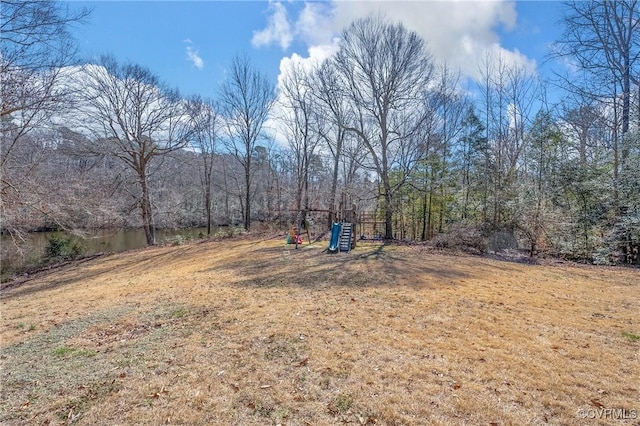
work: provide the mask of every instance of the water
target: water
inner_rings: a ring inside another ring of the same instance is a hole
[[[146,238],[143,230],[122,230],[115,232],[104,232],[93,236],[86,240],[88,250],[96,249],[96,252],[106,251],[117,252],[146,247]],[[193,228],[184,230],[156,230],[156,241],[160,244],[175,241],[179,238],[182,240],[192,240],[204,238],[206,235],[206,228]]]
[[[144,230],[103,230],[91,231],[86,234],[80,239],[85,250],[86,255],[96,254],[102,252],[120,252],[134,249],[143,248],[147,246],[146,238]],[[167,242],[174,241],[178,238],[185,240],[199,239],[206,235],[206,228],[193,228],[184,230],[156,230],[156,240],[159,244]],[[48,232],[29,233],[28,238],[35,248],[44,251],[50,237],[54,233]]]
[[[129,230],[97,230],[84,232],[80,237],[76,236],[80,241],[83,248],[83,255],[89,256],[100,253],[113,252],[120,252],[135,249],[143,248],[147,246],[145,234],[142,229],[138,230],[127,229]],[[27,234],[25,243],[20,244],[23,249],[22,255],[17,253],[10,236],[2,235],[1,240],[3,263],[10,263],[12,267],[20,267],[35,261],[44,255],[49,239],[53,234],[64,235],[69,235],[63,232],[36,232]],[[206,228],[193,228],[178,230],[156,230],[156,240],[158,244],[175,242],[179,240],[183,241],[200,239],[206,236]],[[212,229],[212,234],[217,230]]]

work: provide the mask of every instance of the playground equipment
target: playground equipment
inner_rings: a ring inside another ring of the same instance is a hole
[[[287,235],[286,242],[288,244],[292,244],[301,245],[303,240],[302,239],[302,235],[298,234],[295,228],[291,228],[288,233]]]
[[[296,225],[289,230],[286,239],[286,244],[295,244],[295,248],[298,249],[298,247],[302,245],[303,241],[302,234],[303,230],[306,230],[308,240],[311,244],[311,237],[309,229],[310,224],[310,220],[307,215],[309,211],[298,211],[296,221]]]
[[[315,241],[319,241],[326,233],[328,229],[331,232],[328,250],[331,253],[348,252],[356,247],[356,235],[357,215],[355,203],[349,208],[342,207],[347,203],[341,201],[338,209],[332,210],[310,209],[298,210],[294,224],[288,231],[286,235],[286,244],[294,244],[297,250],[303,243],[302,235],[306,232],[308,244],[313,242],[310,228],[314,227],[316,229],[315,236]],[[318,228],[322,229],[321,233],[317,232]],[[313,213],[317,217],[312,217]]]
[[[331,233],[329,245],[328,250],[331,253],[336,253],[339,249],[339,242],[342,226],[339,222],[333,222],[331,229]]]
[[[348,252],[352,249],[352,242],[355,243],[353,236],[353,228],[352,223],[346,223],[334,222],[332,225],[331,236],[328,249],[329,253]]]
[[[337,221],[333,221],[331,228],[331,235],[328,250],[329,253],[348,252],[356,246],[356,240],[354,231],[356,223],[356,208],[354,203],[351,209],[338,209],[336,216]]]

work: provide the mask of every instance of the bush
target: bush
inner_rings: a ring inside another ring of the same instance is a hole
[[[518,249],[518,242],[515,236],[512,231],[506,230],[499,230],[490,234],[487,243],[487,249],[492,252],[497,253],[506,250],[514,250]]]
[[[81,255],[84,250],[80,242],[75,238],[58,234],[54,234],[48,239],[48,243],[45,249],[45,259],[66,260],[75,259]]]
[[[461,224],[451,226],[447,233],[438,234],[430,241],[436,248],[458,249],[482,253],[486,251],[487,243],[479,229],[473,226]]]
[[[212,239],[220,239],[231,238],[243,235],[245,231],[243,227],[219,227],[216,232],[212,234]]]

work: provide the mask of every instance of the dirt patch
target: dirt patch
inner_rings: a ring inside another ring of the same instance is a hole
[[[361,244],[352,253],[327,255],[321,242],[296,250],[279,242],[242,239],[145,250],[114,255],[65,267],[3,291],[1,303],[1,389],[0,420],[4,424],[279,424],[585,424],[582,415],[603,407],[640,415],[640,341],[639,271],[626,269],[522,264],[465,255],[454,256],[424,251],[417,247]],[[615,424],[637,424],[638,420],[625,418]],[[605,424],[612,420],[603,418],[589,424]]]

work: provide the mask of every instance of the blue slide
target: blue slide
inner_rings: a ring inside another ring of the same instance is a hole
[[[328,249],[329,253],[336,253],[338,250],[339,239],[341,231],[341,223],[335,222],[332,225],[331,232],[331,236]]]

